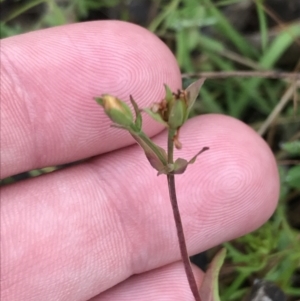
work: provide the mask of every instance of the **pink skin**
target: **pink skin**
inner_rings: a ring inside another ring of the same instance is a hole
[[[175,90],[181,87],[180,71],[171,52],[158,38],[144,29],[131,24],[113,21],[75,24],[44,30],[2,40],[1,53],[1,178],[32,169],[94,157],[70,168],[1,188],[1,301],[64,300],[81,301],[91,299],[100,301],[151,300],[193,300],[182,268],[173,217],[169,200],[165,176],[156,177],[156,173],[150,166],[143,153],[126,132],[108,127],[111,122],[92,98],[103,93],[114,94],[127,101],[131,93],[142,108],[164,96],[163,82]],[[198,117],[187,122],[180,134],[183,149],[174,154],[189,159],[204,146],[209,146],[210,150],[201,155],[193,166],[189,166],[185,174],[177,177],[177,192],[189,251],[191,255],[254,230],[263,224],[274,211],[278,200],[279,184],[276,162],[266,143],[248,126],[230,117],[212,114]],[[146,117],[143,128],[162,146],[166,146],[166,132],[161,132],[163,127]],[[203,276],[202,272],[194,267],[199,287]]]

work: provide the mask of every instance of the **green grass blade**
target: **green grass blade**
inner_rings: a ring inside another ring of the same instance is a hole
[[[269,69],[273,67],[274,65],[282,55],[295,40],[296,39],[300,37],[300,25],[299,23],[294,25],[287,28],[280,33],[271,44],[269,48],[266,50],[264,54],[260,60],[260,65],[264,68]]]
[[[27,11],[32,8],[44,2],[49,2],[46,0],[33,0],[35,1],[30,1],[30,2],[23,5],[22,5],[16,9],[10,14],[1,22],[6,23],[11,20],[19,16]]]
[[[219,30],[226,37],[231,41],[240,52],[246,56],[253,57],[257,57],[258,53],[254,49],[242,36],[241,34],[237,32],[227,19],[216,7],[212,2],[211,0],[202,0],[205,5],[210,11],[212,15],[216,18],[217,22],[216,26]]]
[[[266,50],[268,42],[268,33],[267,20],[266,15],[263,9],[263,7],[262,0],[257,0],[255,3],[258,16],[260,33],[261,39],[261,45],[263,52]]]
[[[177,9],[180,2],[180,0],[174,0],[170,3],[169,3],[167,7],[154,19],[148,27],[149,30],[153,32],[155,32],[160,25],[166,18],[169,14]]]

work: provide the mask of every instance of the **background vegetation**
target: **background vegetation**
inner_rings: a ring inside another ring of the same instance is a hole
[[[246,236],[225,244],[228,251],[226,262],[221,272],[221,300],[242,300],[256,278],[273,281],[285,292],[289,301],[300,299],[300,119],[299,97],[300,77],[300,1],[292,0],[133,0],[30,0],[24,1],[0,0],[1,21],[1,34],[2,38],[42,28],[83,21],[105,19],[120,19],[140,24],[157,34],[170,48],[175,54],[182,71],[184,86],[188,85],[194,77],[205,74],[209,78],[201,92],[201,100],[196,103],[194,115],[213,112],[229,115],[244,121],[256,130],[263,136],[272,149],[277,160],[281,178],[281,194],[279,206],[271,219],[258,230]],[[36,176],[44,172],[53,171],[54,167],[30,172],[28,176]],[[1,185],[26,177],[25,175],[3,180]],[[249,73],[237,73],[243,70]]]

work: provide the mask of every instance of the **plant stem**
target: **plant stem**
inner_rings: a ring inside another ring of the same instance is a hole
[[[196,301],[201,301],[198,289],[192,270],[187,250],[184,234],[182,223],[177,200],[175,184],[175,176],[172,174],[168,174],[167,177],[168,182],[169,194],[173,211],[174,218],[176,226],[177,234],[178,239],[180,248],[181,256],[184,266],[185,271],[189,284],[191,290]],[[168,138],[168,163],[173,165],[173,151],[174,149],[173,138],[175,134],[175,131],[169,129]]]

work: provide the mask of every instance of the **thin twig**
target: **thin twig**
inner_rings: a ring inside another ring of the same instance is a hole
[[[294,90],[298,87],[300,87],[300,81],[297,82],[293,84],[289,87],[281,98],[279,102],[276,106],[262,125],[257,132],[262,136],[273,122],[278,115],[282,110],[287,103],[291,98],[293,96]]]
[[[174,174],[168,174],[167,176],[169,192],[172,208],[173,213],[176,226],[178,240],[179,242],[181,256],[184,266],[185,271],[188,281],[191,290],[196,301],[201,301],[201,297],[200,297],[196,281],[194,277],[189,258],[187,250],[183,227],[180,214],[177,200],[175,182],[175,178]],[[174,146],[173,142],[174,132],[173,130],[169,130],[168,141],[168,163],[173,165],[173,154]]]
[[[282,161],[277,161],[277,164],[280,165],[300,165],[300,160],[280,160]]]
[[[247,57],[245,57],[233,51],[226,49],[223,50],[216,53],[219,54],[219,55],[239,64],[258,71],[263,71],[263,70],[259,63]]]
[[[276,79],[285,79],[287,78],[295,80],[300,79],[300,73],[286,72],[276,71],[270,70],[272,71],[229,71],[209,72],[187,73],[182,74],[182,78],[197,78],[201,77],[215,79],[220,79],[232,77],[258,77]]]
[[[293,40],[300,46],[300,41],[297,36],[290,31],[290,29],[289,25],[285,24],[287,23],[281,19],[270,7],[265,4],[260,5],[267,14],[270,17],[276,22],[281,29],[282,30],[284,30],[289,33]],[[255,4],[257,1],[258,0],[254,0]]]

